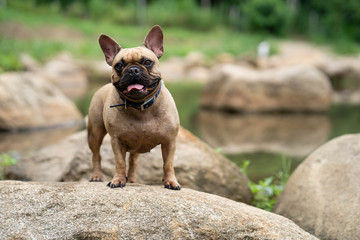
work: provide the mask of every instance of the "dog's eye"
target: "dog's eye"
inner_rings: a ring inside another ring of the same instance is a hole
[[[122,71],[124,67],[122,63],[116,63],[114,67],[114,68],[117,72],[121,72]]]
[[[154,63],[150,60],[145,60],[143,64],[145,67],[151,67],[153,64]]]

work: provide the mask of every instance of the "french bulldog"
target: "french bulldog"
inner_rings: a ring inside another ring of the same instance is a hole
[[[101,157],[99,152],[104,136],[108,133],[111,139],[111,144],[115,159],[115,175],[108,184],[109,188],[125,187],[127,182],[132,183],[136,182],[136,170],[139,154],[148,152],[155,147],[160,144],[163,158],[163,183],[166,188],[176,190],[182,189],[175,176],[173,164],[176,145],[175,141],[179,128],[179,118],[176,106],[172,96],[162,81],[159,69],[159,60],[163,54],[163,33],[161,27],[156,25],[150,30],[141,46],[133,48],[123,48],[114,40],[106,35],[101,35],[98,40],[106,61],[112,67],[111,82],[98,90],[94,95],[89,108],[88,119],[88,143],[92,153],[92,162],[93,168],[90,181],[95,182],[103,180],[101,165]],[[126,152],[130,152],[128,171],[126,175]]]

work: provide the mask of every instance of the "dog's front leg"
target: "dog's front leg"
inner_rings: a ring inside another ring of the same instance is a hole
[[[126,151],[125,147],[121,145],[118,138],[112,136],[111,141],[112,149],[114,154],[116,167],[115,170],[115,174],[112,180],[108,184],[109,187],[113,188],[120,187],[120,188],[125,187],[126,183],[126,160],[125,162]]]
[[[180,190],[181,188],[180,184],[178,183],[176,178],[175,175],[173,164],[174,157],[176,145],[174,140],[161,144],[162,153],[163,161],[163,172],[164,176],[163,180],[165,188],[171,189],[174,190]]]

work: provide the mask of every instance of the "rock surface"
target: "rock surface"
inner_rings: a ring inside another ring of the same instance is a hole
[[[62,53],[50,61],[45,64],[39,72],[41,74],[60,89],[65,95],[72,99],[78,98],[84,95],[88,90],[88,79],[86,74],[75,60],[70,54]]]
[[[162,77],[165,81],[180,81],[189,80],[197,82],[207,82],[209,79],[209,68],[205,66],[205,59],[204,55],[200,52],[191,52],[184,58],[175,57],[171,58],[166,61],[160,62],[160,69]]]
[[[224,198],[187,189],[179,191],[172,191],[159,186],[145,186],[132,184],[122,189],[111,189],[100,183],[48,183],[1,181],[0,186],[0,239],[147,239],[251,239],[255,240],[272,239],[290,239],[303,240],[318,239],[303,230],[291,221],[281,216],[239,203]]]
[[[94,83],[103,84],[110,83],[111,81],[112,67],[108,65],[105,61],[106,60],[91,60],[93,61],[87,60],[77,60],[77,62],[81,68],[87,75],[88,78],[90,82]]]
[[[246,202],[250,202],[251,198],[251,193],[248,187],[248,180],[237,166],[221,155],[217,153],[211,148],[182,127],[176,140],[177,147],[174,162],[175,171],[178,181],[182,186],[223,196],[239,201]],[[87,144],[87,136],[86,131],[82,131],[71,136],[61,143],[46,147],[19,161],[16,165],[11,167],[8,174],[13,179],[40,181],[88,181],[91,171],[91,154]],[[140,155],[137,171],[137,178],[138,182],[148,184],[159,185],[163,176],[161,150],[159,146],[149,153]],[[106,136],[101,147],[102,165],[105,181],[110,180],[113,176],[115,165],[114,159],[109,137]]]
[[[288,66],[286,67],[298,65],[309,64],[315,66],[323,63],[327,61],[333,57],[328,49],[322,48],[317,45],[313,45],[306,42],[300,41],[285,41],[280,43],[277,47],[278,52],[274,55],[270,56],[267,60],[266,66],[274,68]]]
[[[62,94],[58,88],[45,80],[42,76],[35,73],[25,72],[20,72],[18,73],[5,73],[0,75],[0,129],[7,130],[32,129],[37,128],[43,128],[64,125],[81,124],[83,121],[80,113],[72,102]]]
[[[320,64],[319,62],[318,67],[321,70],[328,76],[332,79],[344,79],[348,78],[352,79],[355,78],[359,80],[360,78],[360,58],[349,57],[347,58],[336,58],[327,60]]]
[[[93,61],[86,61],[86,63],[83,63],[74,59],[70,54],[66,52],[59,54],[54,58],[42,65],[29,55],[24,53],[20,55],[20,59],[21,63],[27,71],[30,71],[42,76],[43,78],[52,83],[56,86],[68,97],[72,99],[76,99],[82,96],[87,92],[89,83],[88,77],[93,76],[99,79],[101,72],[99,72],[103,65],[99,65],[99,62]],[[111,71],[107,76],[108,79],[110,79]]]
[[[360,57],[349,57],[345,58],[338,58],[330,59],[316,66],[330,78],[332,82],[333,88],[337,91],[341,93],[342,92],[346,95],[358,94],[360,87]],[[346,98],[343,100],[347,100]]]
[[[285,187],[284,191],[278,201],[275,212],[284,216],[292,220],[307,231],[322,239],[343,240],[348,240],[359,239],[360,233],[360,134],[354,134],[352,135],[345,135],[332,140],[319,148],[315,151],[303,162],[302,162],[291,176]]]
[[[304,157],[326,141],[330,135],[331,129],[331,122],[327,115],[323,114],[233,114],[216,111],[201,110],[198,114],[198,119],[201,138],[208,143],[214,148],[221,148],[225,154],[233,154],[259,152],[278,153],[286,154],[287,156],[298,157]]]
[[[176,58],[174,57],[164,62],[160,62],[160,70],[162,78],[165,82],[168,81],[177,81],[184,80],[186,77],[186,64],[184,60],[180,58]]]
[[[284,68],[256,71],[235,65],[231,64],[224,64],[213,69],[211,81],[206,84],[203,91],[200,102],[202,107],[215,109],[250,112],[277,112],[281,111],[292,112],[323,112],[329,109],[331,102],[332,87],[329,80],[325,75],[315,68],[310,66],[299,66]]]

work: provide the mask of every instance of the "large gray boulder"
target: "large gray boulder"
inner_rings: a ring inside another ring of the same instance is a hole
[[[316,238],[303,230],[291,221],[281,216],[221,197],[186,189],[179,191],[172,191],[159,186],[147,186],[132,184],[124,188],[111,189],[100,183],[48,183],[1,181],[0,186],[0,239],[152,239],[250,239],[254,240],[277,239],[311,240]]]
[[[5,130],[10,130],[29,129],[80,124],[84,123],[81,114],[73,103],[66,97],[62,93],[59,89],[47,81],[39,74],[27,72],[9,73],[0,74],[0,129]]]
[[[238,167],[229,160],[217,153],[210,147],[182,127],[177,138],[174,165],[176,175],[179,182],[182,186],[211,193],[230,198],[235,200],[249,203],[251,200],[251,193],[248,187],[248,180]],[[87,144],[87,134],[85,130],[69,137],[59,144],[52,145],[35,152],[28,157],[21,159],[17,165],[11,167],[8,172],[8,176],[12,179],[28,180],[35,181],[88,181],[92,169],[91,162],[91,153]],[[163,174],[163,161],[160,146],[145,154],[140,155],[137,171],[137,179],[139,183],[160,185]],[[113,153],[110,142],[110,138],[106,135],[100,152],[102,156],[102,167],[105,181],[109,181],[113,177],[115,166]]]
[[[329,79],[321,72],[314,67],[308,66],[298,66],[283,68],[263,70],[258,71],[231,64],[225,64],[214,67],[211,74],[212,78],[205,86],[200,101],[201,107],[212,109],[226,110],[244,112],[277,112],[281,111],[290,112],[323,112],[329,109],[331,104],[332,90]]]
[[[322,239],[343,240],[350,240],[359,239],[360,233],[360,134],[345,135],[332,140],[319,148],[315,151],[303,162],[302,162],[291,176],[280,198],[276,207],[275,212],[284,216],[292,220],[304,229]]]

